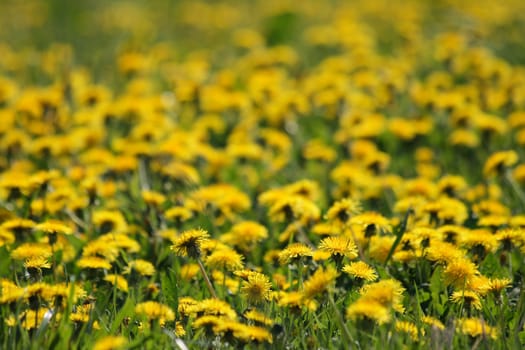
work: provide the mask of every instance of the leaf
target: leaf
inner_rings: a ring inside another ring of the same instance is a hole
[[[173,308],[176,314],[177,319],[178,317],[178,287],[177,282],[175,278],[175,273],[173,269],[168,269],[168,272],[161,272],[161,290],[166,302],[166,304]]]
[[[442,279],[442,268],[438,266],[435,270],[430,279],[430,292],[432,299],[432,304],[439,315],[442,315],[444,311],[444,307],[441,296],[444,289],[444,285]]]
[[[126,301],[122,307],[120,309],[113,320],[110,330],[110,334],[115,334],[117,330],[121,325],[124,319],[129,316],[133,315],[134,311],[134,307],[135,301],[128,297]]]
[[[384,265],[385,267],[392,256],[396,248],[399,244],[400,243],[403,236],[406,231],[409,217],[412,212],[412,208],[409,208],[406,213],[403,219],[403,220],[399,226],[396,233],[396,238],[385,260]]]

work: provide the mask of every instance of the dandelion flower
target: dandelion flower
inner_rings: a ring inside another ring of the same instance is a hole
[[[47,269],[51,268],[51,263],[45,257],[41,256],[36,256],[28,259],[24,262],[24,266],[28,269],[40,269],[44,268]]]
[[[395,323],[395,327],[396,331],[397,331],[409,334],[410,336],[413,340],[417,340],[419,331],[417,327],[414,323],[406,321],[401,321],[397,320]]]
[[[126,292],[128,292],[128,283],[126,279],[120,275],[116,274],[109,274],[104,277],[104,281],[111,283],[111,284],[116,286],[119,290]]]
[[[317,303],[313,300],[305,298],[303,292],[293,291],[291,292],[283,292],[279,293],[278,298],[278,305],[289,308],[295,310],[300,310],[304,307],[311,311],[315,311],[317,308]]]
[[[201,254],[201,247],[202,243],[209,239],[209,235],[205,230],[201,229],[192,229],[182,233],[182,234],[175,239],[171,248],[177,255],[182,256],[186,256],[194,258],[199,258]]]
[[[346,224],[349,219],[354,215],[359,214],[361,210],[361,206],[359,202],[350,198],[346,198],[336,202],[331,206],[326,214],[326,218],[331,221],[340,224]]]
[[[261,325],[270,326],[274,325],[274,321],[268,317],[263,313],[260,312],[255,309],[250,309],[246,311],[243,315],[246,319],[257,323]]]
[[[198,264],[186,264],[180,267],[180,274],[181,278],[187,281],[189,281],[192,279],[199,273],[200,269]]]
[[[479,273],[475,264],[469,260],[465,258],[460,258],[449,262],[443,272],[444,281],[448,285],[452,285],[459,288],[463,288],[469,284],[472,277]]]
[[[73,233],[73,229],[68,225],[65,223],[61,221],[55,220],[51,220],[44,222],[45,223],[37,224],[34,228],[34,230],[45,232],[47,234],[60,234],[69,235]]]
[[[175,318],[175,314],[171,308],[163,304],[153,301],[147,301],[137,304],[135,307],[135,312],[140,315],[143,315],[150,320],[158,320],[161,325],[168,321],[173,321]]]
[[[490,279],[490,286],[489,290],[495,293],[499,293],[503,290],[510,284],[511,284],[512,280],[508,278],[493,278],[495,279]]]
[[[234,246],[245,252],[249,252],[255,248],[256,244],[261,241],[268,237],[268,230],[262,225],[256,222],[252,221],[246,221],[235,224],[229,232],[221,236],[220,240],[226,243]]]
[[[210,299],[203,299],[205,300],[195,302],[192,306],[191,304],[186,308],[186,313],[201,315],[207,315],[220,316],[232,320],[237,320],[237,315],[235,311],[230,304],[224,301],[214,298]],[[192,303],[189,300],[184,302]]]
[[[328,252],[334,257],[339,256],[340,258],[347,257],[351,259],[358,257],[357,248],[354,242],[348,238],[343,236],[331,236],[324,238],[320,243],[318,248],[322,251]]]
[[[430,316],[425,315],[421,317],[421,321],[426,324],[432,327],[434,327],[440,330],[444,330],[445,328],[445,327],[442,322],[435,318]]]
[[[363,299],[376,301],[385,306],[393,309],[399,312],[403,312],[404,308],[402,304],[403,296],[404,289],[399,281],[392,279],[386,279],[375,283],[366,285],[361,289],[360,294]]]
[[[148,261],[140,259],[136,259],[138,260],[130,261],[128,265],[123,271],[124,274],[128,274],[132,272],[133,271],[137,272],[139,275],[144,276],[153,276],[155,273],[155,268],[152,263]]]
[[[371,282],[377,279],[377,274],[374,269],[364,262],[362,261],[357,261],[344,266],[343,267],[342,271],[348,274],[355,279],[362,280],[367,282]]]
[[[85,269],[83,268],[98,269],[104,269],[108,270],[111,269],[111,263],[105,259],[103,258],[92,256],[86,256],[88,257],[83,257],[79,259],[76,263],[76,265],[80,268]]]
[[[493,339],[497,339],[498,335],[497,329],[486,324],[484,320],[476,318],[462,318],[457,321],[456,330],[461,333],[474,337],[482,336],[484,338],[489,337]]]
[[[382,304],[374,300],[362,299],[361,298],[349,306],[346,312],[347,317],[352,320],[366,319],[371,320],[375,322],[380,325],[389,322],[391,319],[391,315],[388,308]]]
[[[207,257],[205,262],[208,267],[212,268],[221,269],[225,269],[231,271],[242,269],[243,265],[242,261],[244,257],[231,249],[218,249],[211,254]]]
[[[253,272],[248,276],[247,281],[243,281],[241,289],[242,294],[246,297],[249,302],[254,303],[259,303],[270,299],[271,291],[271,284],[268,277],[261,273]]]
[[[294,243],[283,249],[279,254],[279,262],[284,265],[289,263],[294,262],[304,257],[310,257],[313,253],[312,249],[305,245],[301,243]]]
[[[304,283],[304,287],[303,292],[306,299],[312,299],[320,294],[330,290],[330,289],[337,276],[337,271],[332,267],[330,266],[325,269],[321,268],[317,269],[313,275],[306,281]]]
[[[463,290],[461,291],[457,291],[453,292],[450,298],[451,301],[456,304],[462,304],[466,307],[472,307],[477,310],[481,310],[482,304],[479,295],[473,291],[469,290]]]
[[[249,325],[241,325],[234,330],[233,335],[235,338],[246,343],[264,343],[262,342],[272,343],[272,336],[270,332],[266,329],[261,327]]]
[[[483,175],[487,177],[495,175],[500,175],[508,168],[514,165],[518,162],[518,154],[512,150],[507,151],[502,151],[493,153],[486,161],[484,165],[483,171]]]
[[[126,346],[127,342],[126,338],[122,336],[105,336],[97,341],[94,345],[93,350],[115,350],[122,349]]]
[[[16,260],[25,260],[38,257],[49,257],[52,255],[52,251],[51,247],[47,244],[39,243],[23,243],[11,252],[11,257]]]

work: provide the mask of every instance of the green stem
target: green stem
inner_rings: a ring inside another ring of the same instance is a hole
[[[213,286],[206,272],[203,264],[200,258],[197,258],[197,262],[201,272],[204,278],[209,291],[213,298],[217,299],[217,296]]]
[[[331,293],[328,293],[330,303],[336,316],[337,321],[339,324],[344,341],[344,343],[350,345],[350,344],[354,344],[354,341],[351,335],[337,306],[335,302]]]
[[[522,206],[525,207],[525,194],[519,185],[515,180],[511,173],[510,169],[506,169],[505,174],[505,178],[510,185],[520,201],[521,201]]]

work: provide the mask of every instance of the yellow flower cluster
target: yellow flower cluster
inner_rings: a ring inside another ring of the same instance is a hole
[[[422,335],[447,336],[453,328],[469,347],[524,331],[519,319],[506,323],[510,313],[505,304],[522,306],[525,244],[525,71],[521,62],[498,44],[517,45],[512,36],[522,37],[518,18],[525,6],[516,0],[504,5],[491,1],[434,2],[373,0],[367,1],[283,1],[271,0],[232,4],[227,1],[181,1],[175,9],[158,0],[156,10],[135,1],[99,5],[99,17],[83,14],[96,25],[85,33],[127,33],[131,42],[108,52],[102,74],[76,42],[19,50],[0,34],[0,311],[6,318],[5,344],[16,344],[21,331],[35,332],[20,339],[58,339],[41,335],[63,327],[96,349],[117,349],[166,336],[164,345],[178,341],[198,347],[235,347],[263,343],[283,347],[322,348],[321,339],[353,339],[365,348],[367,339],[395,334],[424,347],[432,346]],[[27,34],[44,23],[52,8],[37,1],[27,1],[27,5],[0,4],[0,21]],[[436,16],[452,16],[459,24],[442,26]],[[162,40],[164,33],[176,33],[180,40]],[[322,337],[309,336],[319,331],[332,333]],[[48,347],[59,344],[47,343],[31,346]],[[15,12],[18,23],[8,19]]]

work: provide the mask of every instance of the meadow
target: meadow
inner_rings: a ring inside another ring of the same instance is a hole
[[[268,0],[240,1],[124,1],[6,0],[0,2],[0,290],[0,349],[520,349],[525,347],[525,44],[525,3],[517,0],[409,1]]]

